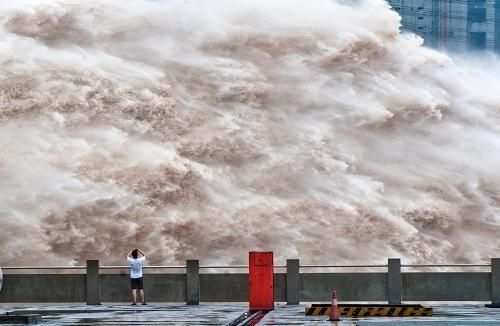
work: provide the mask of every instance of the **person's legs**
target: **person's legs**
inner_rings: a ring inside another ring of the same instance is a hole
[[[138,302],[137,301],[137,294],[136,289],[132,289],[133,304],[134,303]]]
[[[132,278],[131,279],[132,297],[133,299],[132,304],[136,304],[137,300],[137,293],[136,289],[138,288],[137,280]]]
[[[138,281],[138,287],[141,298],[141,301],[144,306],[146,304],[144,296],[143,283],[143,278],[141,277]]]
[[[144,293],[143,289],[140,289],[140,290],[141,301],[144,305],[145,301],[144,297]]]

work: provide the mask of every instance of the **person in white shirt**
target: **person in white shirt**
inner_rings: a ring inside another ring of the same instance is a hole
[[[132,296],[133,300],[132,305],[136,305],[137,295],[136,289],[139,289],[140,294],[142,302],[142,305],[147,305],[144,298],[143,281],[143,275],[142,268],[144,264],[146,256],[142,250],[138,249],[134,249],[127,254],[127,260],[131,268],[130,273],[132,292]],[[143,256],[139,258],[139,252]]]

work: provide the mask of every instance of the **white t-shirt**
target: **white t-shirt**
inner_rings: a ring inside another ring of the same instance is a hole
[[[134,258],[127,257],[127,260],[131,268],[130,275],[131,278],[141,278],[143,275],[142,268],[144,264],[145,261],[145,257],[141,257],[137,259],[132,259]]]

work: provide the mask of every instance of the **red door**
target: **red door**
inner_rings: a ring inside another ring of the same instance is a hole
[[[273,252],[249,252],[249,296],[250,310],[264,310],[269,311],[274,309],[274,275],[273,256]]]

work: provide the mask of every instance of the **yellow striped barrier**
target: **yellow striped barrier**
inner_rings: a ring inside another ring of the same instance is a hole
[[[420,316],[432,316],[432,308],[427,308],[420,305],[363,305],[339,304],[339,311],[342,316],[351,317],[373,317],[377,316],[384,317],[397,317]],[[331,304],[314,304],[305,308],[305,315],[312,316],[329,316],[331,309]]]

